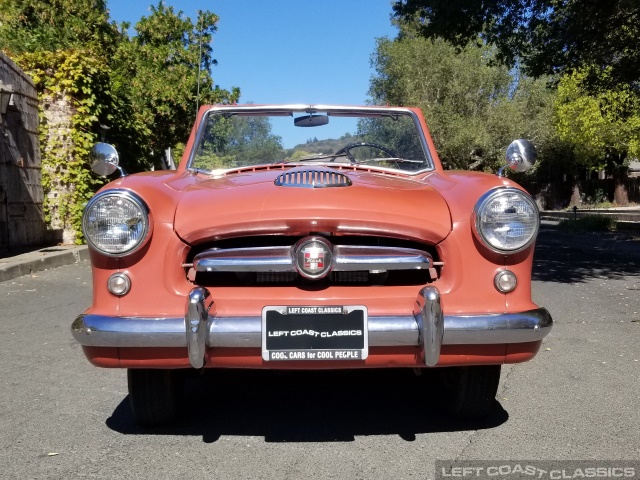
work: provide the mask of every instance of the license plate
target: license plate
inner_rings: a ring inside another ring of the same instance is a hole
[[[262,309],[262,358],[266,361],[291,360],[365,360],[368,355],[368,343],[367,310],[365,306],[267,306]]]

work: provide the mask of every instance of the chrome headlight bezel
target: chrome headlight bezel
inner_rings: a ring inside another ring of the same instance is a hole
[[[482,195],[474,207],[472,223],[474,235],[489,249],[495,253],[504,254],[514,254],[525,250],[531,246],[535,241],[539,230],[539,213],[537,205],[531,196],[522,190],[512,187],[499,187],[488,191]],[[498,244],[495,237],[487,234],[483,224],[483,216],[488,205],[489,205],[500,197],[516,195],[520,200],[525,202],[533,216],[533,227],[530,233],[528,233],[523,241],[519,242],[511,248]]]
[[[148,241],[151,236],[153,223],[150,211],[146,203],[137,195],[131,191],[120,189],[110,189],[97,194],[89,201],[84,210],[82,221],[82,228],[85,239],[91,248],[106,256],[116,258],[127,256],[135,252],[144,246]],[[142,222],[138,238],[124,249],[119,251],[111,251],[100,244],[89,234],[90,222],[90,216],[94,208],[104,201],[106,197],[115,198],[130,202],[140,213],[139,217]]]

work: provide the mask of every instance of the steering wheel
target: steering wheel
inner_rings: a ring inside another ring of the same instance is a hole
[[[355,143],[347,145],[343,147],[333,154],[332,162],[337,157],[345,153],[351,163],[357,163],[355,157],[351,154],[350,150],[357,147],[371,147],[380,150],[386,154],[391,158],[397,158],[397,154],[385,147],[374,143],[366,142],[359,143]]]

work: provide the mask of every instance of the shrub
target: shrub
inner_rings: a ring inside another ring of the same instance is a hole
[[[559,229],[570,232],[593,232],[612,231],[616,230],[617,225],[617,221],[613,218],[601,215],[586,215],[588,216],[583,216],[576,219],[569,219],[563,220],[559,225]]]

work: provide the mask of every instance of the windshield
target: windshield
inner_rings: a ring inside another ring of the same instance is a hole
[[[320,112],[290,111],[261,111],[256,108],[252,111],[232,110],[210,110],[206,116],[200,132],[197,147],[188,167],[209,172],[266,164],[286,163],[355,164],[414,173],[430,168],[431,164],[423,148],[424,141],[419,126],[409,111],[390,110],[382,113],[363,110],[359,111]]]

